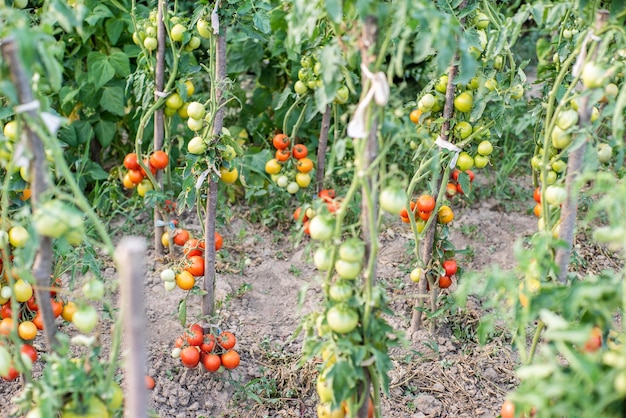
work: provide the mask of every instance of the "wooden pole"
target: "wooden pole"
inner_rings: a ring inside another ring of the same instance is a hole
[[[167,0],[159,0],[157,11],[157,47],[155,77],[155,84],[156,92],[163,93],[165,81],[165,56],[167,39],[167,35],[164,18],[164,13],[167,9]],[[154,123],[154,136],[153,147],[155,151],[162,149],[164,140],[164,113],[163,108],[156,109]],[[157,254],[163,253],[163,246],[161,240],[164,230],[163,221],[163,217],[157,204],[154,210],[154,247]],[[163,176],[160,169],[155,177],[160,189],[163,190]],[[157,94],[155,100],[160,98]]]
[[[215,282],[216,278],[215,267],[215,228],[217,197],[217,181],[212,179],[209,175],[209,187],[206,206],[205,231],[205,240],[206,244],[205,253],[205,274],[204,289],[206,293],[203,298],[202,314],[206,317],[213,317],[215,309]],[[222,90],[226,76],[226,26],[222,25],[217,39],[216,56],[216,70],[215,81],[218,87],[216,94],[216,101],[218,109],[215,115],[213,130],[213,135],[220,135],[223,125],[225,108],[222,106],[223,102],[223,92]]]
[[[126,377],[126,394],[125,417],[143,418],[148,416],[147,403],[147,395],[145,379],[145,369],[146,349],[144,343],[145,318],[143,282],[145,275],[143,261],[146,257],[146,244],[144,239],[137,237],[127,237],[122,239],[115,252],[115,257],[118,267],[120,282],[120,288],[121,308],[124,326],[126,347],[125,351],[126,355],[125,361]]]
[[[24,125],[27,138],[27,145],[32,155],[30,162],[31,190],[31,204],[34,209],[39,203],[39,198],[49,187],[46,175],[47,165],[45,150],[41,138],[30,128],[29,123],[39,120],[38,103],[34,100],[29,80],[18,58],[17,47],[14,37],[4,38],[0,44],[3,58],[8,64],[11,80],[16,88],[20,104],[27,107],[24,113],[29,116]],[[39,248],[33,264],[33,274],[36,280],[35,293],[42,317],[44,328],[43,332],[49,346],[52,350],[57,344],[56,335],[56,327],[50,299],[50,277],[52,273],[53,246],[51,237],[40,237]]]

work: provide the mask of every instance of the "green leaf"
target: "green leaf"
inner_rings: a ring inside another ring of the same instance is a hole
[[[65,1],[57,0],[53,0],[50,2],[50,6],[48,10],[48,17],[52,19],[62,27],[65,32],[72,32],[74,28],[80,29],[81,24],[74,14],[74,10],[70,8]]]
[[[50,85],[54,91],[59,91],[62,83],[62,65],[59,58],[63,56],[63,51],[59,49],[59,46],[52,44],[52,40],[47,37],[43,38],[38,36],[36,42],[39,58],[46,71],[46,77]]]
[[[93,180],[104,180],[108,179],[109,175],[100,165],[95,162],[90,160],[86,160],[84,166],[84,173],[88,176]]]
[[[128,57],[125,53],[120,51],[117,51],[112,53],[109,57],[110,62],[115,71],[115,74],[120,77],[127,77],[130,73],[130,63]]]
[[[268,14],[263,10],[258,9],[253,16],[253,21],[255,28],[259,30],[262,34],[268,34],[270,31],[270,20]]]
[[[328,16],[333,22],[338,23],[342,22],[343,15],[343,11],[342,0],[326,0],[325,3]]]
[[[104,120],[100,120],[94,125],[95,133],[99,143],[104,147],[108,147],[113,140],[117,131],[116,124],[113,122]]]
[[[460,185],[465,195],[468,195],[471,190],[471,184],[469,175],[465,172],[460,172],[458,178],[458,182]]]
[[[95,85],[96,89],[100,88],[115,76],[116,70],[110,62],[105,54],[98,52],[90,52],[87,58],[88,76],[88,80]]]
[[[83,144],[87,143],[93,136],[93,130],[90,123],[86,121],[77,120],[68,126],[64,127],[60,130],[59,137],[62,141],[73,147]]]
[[[93,26],[97,24],[101,20],[112,16],[111,12],[104,4],[100,3],[92,10],[90,15],[85,18],[85,20],[89,25]]]
[[[187,311],[187,303],[186,299],[182,299],[179,303],[178,310],[178,320],[183,327],[187,326],[186,325]]]
[[[125,26],[125,22],[119,19],[113,18],[109,18],[105,23],[105,28],[108,38],[112,45],[116,44],[124,30]]]
[[[124,92],[122,88],[117,86],[113,87],[104,86],[102,91],[102,95],[100,101],[100,106],[105,110],[116,115],[123,116],[124,114]]]

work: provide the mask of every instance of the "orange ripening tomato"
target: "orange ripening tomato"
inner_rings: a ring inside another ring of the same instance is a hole
[[[223,239],[221,235],[217,232],[216,231],[214,235],[215,239],[215,249],[216,251],[220,250],[223,246]]]
[[[275,135],[272,142],[274,147],[279,150],[285,149],[289,146],[290,142],[289,138],[284,134],[280,133]]]
[[[302,144],[295,144],[293,148],[292,153],[294,157],[295,158],[299,160],[305,158],[308,154],[308,150],[306,146]]]
[[[535,215],[537,218],[541,217],[542,211],[542,205],[539,203],[537,203],[533,209],[534,216]]]
[[[302,173],[309,173],[313,168],[313,161],[310,159],[305,157],[298,160],[296,167],[297,170]]]
[[[155,385],[155,379],[148,375],[145,376],[145,381],[146,387],[149,391],[150,390],[154,389]]]
[[[452,210],[449,206],[444,205],[439,209],[438,214],[438,221],[443,224],[447,224],[453,221],[454,217],[454,214]]]

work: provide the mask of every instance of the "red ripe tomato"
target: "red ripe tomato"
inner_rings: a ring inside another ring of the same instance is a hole
[[[592,330],[589,337],[583,348],[583,351],[590,353],[597,351],[602,345],[602,332],[600,328],[596,326]]]
[[[10,306],[10,302],[6,302],[0,309],[0,317],[1,319],[10,318],[12,317],[12,310]]]
[[[2,376],[3,379],[7,381],[12,381],[16,379],[19,375],[19,374],[16,369],[12,366],[11,366],[7,374]]]
[[[225,353],[221,355],[221,362],[223,366],[227,369],[233,369],[237,367],[240,363],[240,358],[239,354],[235,351],[231,349],[232,350],[229,350]]]
[[[217,232],[216,231],[214,235],[215,239],[215,250],[217,251],[221,249],[223,245],[223,239],[221,235]]]
[[[189,240],[190,236],[189,232],[188,231],[183,229],[179,229],[176,233],[173,238],[174,243],[177,245],[182,246]]]
[[[464,195],[464,192],[462,188],[460,183],[457,183],[456,187],[457,191],[457,193],[462,194],[460,195]]]
[[[306,146],[302,144],[295,144],[293,148],[292,153],[294,157],[295,158],[299,160],[300,159],[305,158],[308,154],[308,150]]]
[[[468,169],[469,170],[465,170],[465,173],[468,174],[470,182],[473,182],[475,177],[475,175],[473,171]]]
[[[62,285],[62,282],[60,278],[58,277],[51,280],[51,284],[50,297],[55,297],[57,293],[58,290],[61,289]]]
[[[456,185],[453,183],[448,183],[446,187],[446,196],[451,197],[453,197],[455,194],[456,196],[457,190]]]
[[[38,359],[38,354],[36,350],[32,345],[28,344],[23,344],[20,349],[20,353],[24,354],[30,358],[33,363]]]
[[[418,215],[422,220],[426,221],[429,219],[432,212],[428,211],[430,212],[422,211],[418,211]],[[407,219],[408,221],[408,216]]]
[[[181,362],[185,367],[189,368],[193,368],[197,366],[200,360],[200,353],[197,347],[193,346],[189,346],[182,349],[180,353]]]
[[[456,182],[458,181],[458,177],[460,173],[460,170],[456,169],[455,169],[451,175],[452,179]]]
[[[290,143],[290,141],[287,135],[280,133],[282,134],[276,134],[273,139],[273,145],[276,149],[280,150],[284,149],[288,147]]]
[[[230,332],[226,331],[221,333],[218,337],[218,339],[217,343],[223,348],[227,350],[231,349],[235,346],[236,342],[236,338],[234,334]]]
[[[145,159],[143,162],[145,166],[147,166],[150,171],[152,175],[155,175],[157,171],[156,167],[152,166],[149,161],[149,159]],[[147,174],[143,167],[140,166],[139,169],[143,176],[145,177],[148,175]]]
[[[51,298],[52,311],[53,311],[54,318],[56,318],[60,316],[63,310],[64,305],[62,301],[57,301]]]
[[[200,256],[196,255],[195,256],[189,257],[189,261],[191,264],[185,269],[191,274],[196,277],[204,275],[204,258]]]
[[[297,222],[301,221],[302,223],[306,222],[309,218],[306,216],[306,212],[304,215],[302,218],[303,219],[300,219],[302,215],[302,207],[298,207],[294,212],[293,217],[296,222]]]
[[[285,148],[286,149],[277,149],[276,153],[275,154],[275,159],[280,162],[284,162],[288,160],[291,156],[291,152],[289,149]]]
[[[439,280],[439,288],[443,289],[448,288],[451,286],[452,282],[451,278],[448,276],[441,276]]]
[[[182,348],[185,342],[185,338],[184,340],[183,337],[178,337],[175,342],[175,347],[178,348]]]
[[[417,201],[417,205],[418,211],[423,212],[431,212],[434,210],[435,206],[435,200],[432,196],[428,195],[423,195],[419,197]]]
[[[28,309],[29,309],[32,311],[38,311],[39,308],[37,303],[36,300],[35,295],[33,295],[27,302]]]
[[[137,169],[136,170],[132,169],[128,171],[128,176],[131,182],[135,184],[139,184],[144,178],[145,177],[141,170]]]
[[[161,150],[158,150],[153,153],[152,154],[149,159],[149,164],[153,167],[157,169],[164,169],[168,166],[169,160],[168,154]]]
[[[450,259],[443,262],[442,265],[446,273],[446,276],[452,276],[452,275],[456,274],[458,268],[457,265],[456,261],[454,259]]]
[[[188,258],[190,258],[194,256],[200,256],[204,253],[203,252],[199,245],[199,240],[194,238],[190,238],[185,244],[183,250],[184,255]]]
[[[138,157],[136,153],[130,153],[125,156],[123,164],[128,170],[139,170],[140,167],[138,163]]]
[[[515,414],[515,406],[512,401],[508,400],[505,400],[501,408],[501,412],[500,414],[502,418],[514,418]]]
[[[146,387],[149,391],[150,390],[154,389],[155,385],[155,381],[154,378],[148,375],[145,376],[145,381]]]
[[[322,200],[326,201],[334,199],[336,195],[334,189],[322,189],[318,194],[318,198],[319,196]]]
[[[409,220],[409,216],[408,212],[406,208],[404,208],[400,211],[400,215],[403,220],[406,218],[406,221],[408,224]],[[410,209],[412,212],[414,211],[416,206],[416,202],[412,201],[410,203]]]
[[[303,231],[306,235],[310,235],[310,230],[309,225],[310,227],[310,221],[308,220],[303,223]]]
[[[33,324],[34,323],[38,330],[43,330],[44,328],[43,318],[40,311],[38,311],[34,318],[32,320]]]
[[[215,372],[219,369],[222,364],[222,361],[219,355],[210,353],[205,353],[202,357],[202,364],[207,371],[211,372]]]
[[[533,199],[538,203],[541,203],[541,191],[540,187],[537,187],[534,191],[533,195]]]
[[[198,324],[192,324],[186,332],[185,336],[188,344],[191,346],[200,346],[204,341],[204,336],[202,327]]]
[[[215,347],[216,343],[215,342],[215,336],[212,334],[206,334],[205,333],[203,342],[200,346],[200,349],[202,353],[211,353]]]

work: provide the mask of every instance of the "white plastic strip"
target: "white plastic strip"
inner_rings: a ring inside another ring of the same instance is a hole
[[[365,117],[366,111],[373,97],[375,103],[379,106],[385,106],[389,100],[390,90],[386,75],[382,72],[373,73],[361,62],[361,69],[365,77],[370,80],[370,88],[357,107],[352,119],[349,123],[347,129],[348,136],[354,138],[366,138],[368,134]]]
[[[454,154],[451,160],[450,164],[450,168],[453,169],[456,165],[457,160],[461,149],[455,145],[439,136],[435,142],[435,144],[442,148],[446,149],[450,151],[454,152]]]
[[[20,113],[24,113],[30,111],[36,110],[40,108],[40,103],[37,99],[27,103],[21,104],[15,107],[15,112],[19,114]]]

